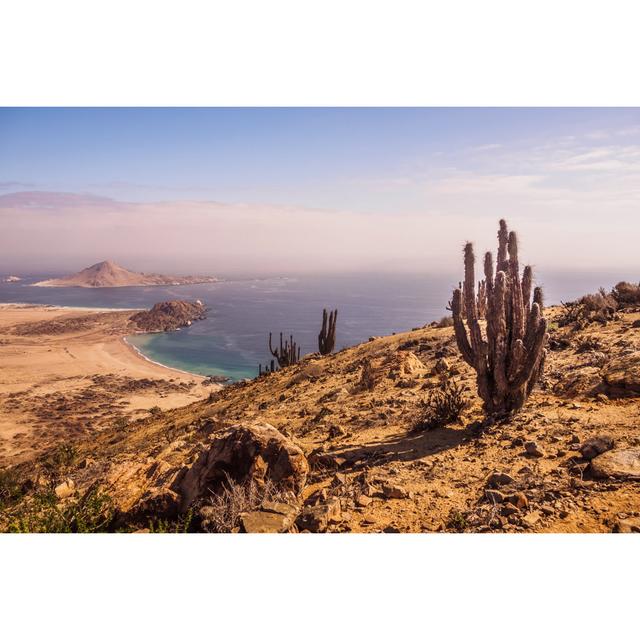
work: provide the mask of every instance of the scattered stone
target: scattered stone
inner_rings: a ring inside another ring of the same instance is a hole
[[[609,397],[624,397],[635,396],[640,393],[640,352],[635,351],[631,354],[613,359],[601,370],[601,375],[606,387],[606,392]]]
[[[296,522],[300,530],[305,529],[313,533],[317,533],[325,531],[330,524],[338,524],[341,520],[341,505],[339,499],[335,498],[324,504],[306,507],[297,519]]]
[[[356,504],[361,507],[365,507],[369,506],[372,502],[374,500],[370,497],[366,495],[361,495],[356,499]]]
[[[628,518],[619,520],[614,526],[612,531],[615,533],[640,533],[640,517],[633,518]]]
[[[640,448],[632,448],[628,449],[616,449],[608,451],[598,456],[591,461],[590,466],[590,470],[592,475],[597,478],[602,479],[610,478],[624,480],[640,480]]]
[[[580,452],[585,459],[590,460],[614,447],[614,441],[610,436],[600,435],[586,441],[580,448]]]
[[[571,444],[575,444],[580,443],[580,438],[576,435],[578,434],[574,434],[571,436],[570,443]]]
[[[488,477],[486,481],[486,486],[490,488],[494,488],[514,483],[514,479],[509,475],[505,473],[501,472],[492,472]]]
[[[75,483],[72,479],[68,479],[63,482],[55,487],[54,491],[56,495],[59,499],[64,499],[74,494],[76,487]]]
[[[519,513],[520,509],[514,504],[510,503],[505,503],[502,508],[501,511],[502,515],[507,516],[513,515],[514,514]]]
[[[524,448],[527,455],[533,457],[540,458],[545,456],[545,453],[535,441],[529,441],[524,443]]]
[[[551,516],[555,514],[555,509],[552,507],[548,505],[544,505],[540,507],[541,512],[545,515],[547,516]]]
[[[516,506],[520,509],[524,509],[528,508],[529,504],[527,496],[522,492],[518,492],[513,494],[512,494],[505,497],[505,501]]]
[[[265,502],[259,510],[242,514],[240,518],[241,524],[241,531],[247,533],[283,533],[290,530],[295,521],[299,510],[296,506],[284,503],[276,502]]]
[[[494,503],[501,503],[505,500],[505,495],[501,492],[497,490],[493,489],[485,489],[485,496],[489,502]]]
[[[534,511],[522,517],[522,521],[530,526],[535,526],[541,520],[541,516],[539,511]]]
[[[392,499],[403,499],[411,497],[411,493],[397,485],[384,484],[382,488],[382,491],[385,498]]]

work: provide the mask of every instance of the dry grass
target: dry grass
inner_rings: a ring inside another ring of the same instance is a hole
[[[202,529],[207,532],[214,533],[229,533],[237,531],[240,525],[240,514],[260,509],[266,501],[289,503],[296,498],[290,492],[284,491],[268,479],[262,484],[251,481],[244,483],[237,483],[227,474],[227,480],[220,492],[212,495],[206,504],[200,511],[202,519]]]

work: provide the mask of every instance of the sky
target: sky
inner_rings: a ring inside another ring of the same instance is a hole
[[[452,271],[459,268],[460,249],[466,240],[474,240],[479,251],[494,249],[497,220],[504,216],[520,235],[524,260],[555,268],[584,270],[611,267],[640,271],[640,253],[637,249],[640,221],[640,109],[502,108],[198,108],[194,109],[122,108],[0,108],[0,271],[54,272],[73,271],[103,259],[113,259],[133,269],[212,273],[286,273],[330,271]]]

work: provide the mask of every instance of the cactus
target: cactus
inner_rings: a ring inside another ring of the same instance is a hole
[[[275,372],[275,362],[272,358],[270,362],[266,364],[263,371],[262,365],[260,362],[259,365],[258,377],[266,376],[267,375]]]
[[[272,347],[272,333],[269,334],[269,349],[271,353],[277,361],[280,368],[283,368],[298,363],[300,356],[300,349],[294,341],[292,336],[283,342],[283,333],[280,331],[280,346],[274,350]]]
[[[531,267],[526,266],[520,279],[517,238],[514,232],[508,232],[506,222],[500,219],[499,239],[495,278],[493,271],[493,257],[489,251],[485,256],[484,262],[486,309],[486,340],[483,335],[479,320],[478,300],[475,294],[475,260],[472,243],[467,243],[464,249],[464,263],[465,275],[464,286],[455,289],[451,303],[456,341],[464,360],[476,370],[478,393],[483,401],[485,413],[490,416],[505,415],[518,410],[522,407],[542,373],[546,352],[544,348],[547,337],[547,322],[543,316],[542,289],[536,287],[531,304],[531,291],[533,276]],[[466,327],[463,317],[463,308],[466,313]]]
[[[323,316],[321,332],[318,336],[318,342],[319,352],[323,355],[327,355],[331,353],[335,346],[336,325],[338,310],[331,311],[328,315],[326,309],[323,309]]]

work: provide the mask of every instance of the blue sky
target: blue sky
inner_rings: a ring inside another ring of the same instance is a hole
[[[515,152],[562,138],[586,136],[605,130],[625,130],[640,126],[640,111],[628,109],[471,109],[139,109],[5,109],[0,111],[0,182],[23,184],[30,189],[94,193],[132,201],[183,199],[286,203],[314,207],[375,209],[381,206],[366,185],[386,180],[406,180],[449,168],[476,170],[489,162],[474,155],[478,148],[497,145]],[[2,190],[21,190],[7,183]]]
[[[329,109],[0,109],[0,216],[4,232],[0,244],[0,263],[70,268],[108,257],[142,268],[163,268],[159,255],[171,256],[173,268],[246,271],[257,265],[261,270],[418,269],[457,265],[457,248],[465,239],[475,239],[482,249],[493,248],[496,220],[505,216],[524,238],[532,259],[559,267],[598,268],[613,264],[640,268],[636,244],[640,226],[640,109],[349,108]]]

